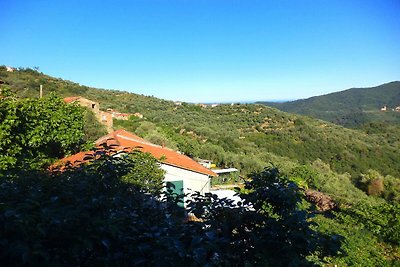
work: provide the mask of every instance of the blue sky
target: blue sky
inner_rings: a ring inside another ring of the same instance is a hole
[[[29,67],[38,66],[44,73],[90,86],[111,89],[118,89],[167,99],[194,102],[220,102],[289,99],[303,98],[342,90],[352,87],[368,87],[400,79],[400,0],[353,1],[331,0],[274,1],[246,0],[239,1],[231,0],[145,0],[139,1],[107,0],[30,1],[0,0],[0,65],[19,67]]]

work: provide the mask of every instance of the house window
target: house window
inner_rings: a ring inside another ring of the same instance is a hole
[[[91,105],[93,110],[95,108],[95,104],[94,104]]]

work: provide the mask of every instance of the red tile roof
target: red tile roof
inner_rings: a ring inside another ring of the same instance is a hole
[[[96,141],[96,145],[100,145],[102,143],[107,142],[107,144],[115,144],[122,148],[126,148],[130,149],[139,148],[141,151],[150,153],[156,158],[162,161],[163,163],[196,172],[213,176],[217,176],[214,172],[207,168],[201,165],[192,159],[173,150],[160,146],[151,143],[125,130],[121,129],[100,138]]]
[[[100,138],[96,141],[96,145],[99,146],[104,143],[108,145],[118,145],[112,149],[119,150],[129,150],[137,149],[152,154],[157,159],[161,161],[165,164],[177,167],[195,172],[212,176],[217,176],[217,174],[205,167],[201,165],[192,159],[173,150],[153,144],[127,131],[120,129]],[[84,162],[83,158],[90,152],[81,152],[72,156],[62,159],[61,162],[65,163],[69,162],[74,163],[76,161],[80,161]],[[79,165],[79,162],[78,163],[73,165]]]
[[[63,99],[65,103],[71,103],[79,99],[80,98],[82,97],[78,96],[73,96],[71,97],[67,97]]]

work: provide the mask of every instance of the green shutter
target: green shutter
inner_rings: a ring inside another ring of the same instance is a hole
[[[183,180],[180,180],[176,181],[171,181],[167,182],[167,188],[173,189],[172,190],[171,194],[178,196],[183,201],[179,202],[178,201],[178,205],[181,207],[184,207],[184,200],[183,193],[184,195],[183,184]]]

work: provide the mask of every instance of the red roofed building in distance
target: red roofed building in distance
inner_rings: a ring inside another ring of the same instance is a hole
[[[149,153],[160,161],[161,167],[166,173],[164,179],[165,182],[170,182],[175,185],[175,191],[179,192],[182,189],[184,193],[187,193],[197,191],[203,194],[210,192],[210,178],[217,175],[213,171],[203,166],[194,160],[178,152],[165,147],[153,144],[134,134],[122,129],[120,129],[102,137],[96,141],[96,146],[100,146],[105,143],[108,145],[117,145],[113,149],[119,151],[123,150],[127,151],[131,151],[138,148],[140,151]],[[78,164],[83,162],[86,154],[84,151],[61,160],[64,163],[71,162],[73,165],[77,160]]]

